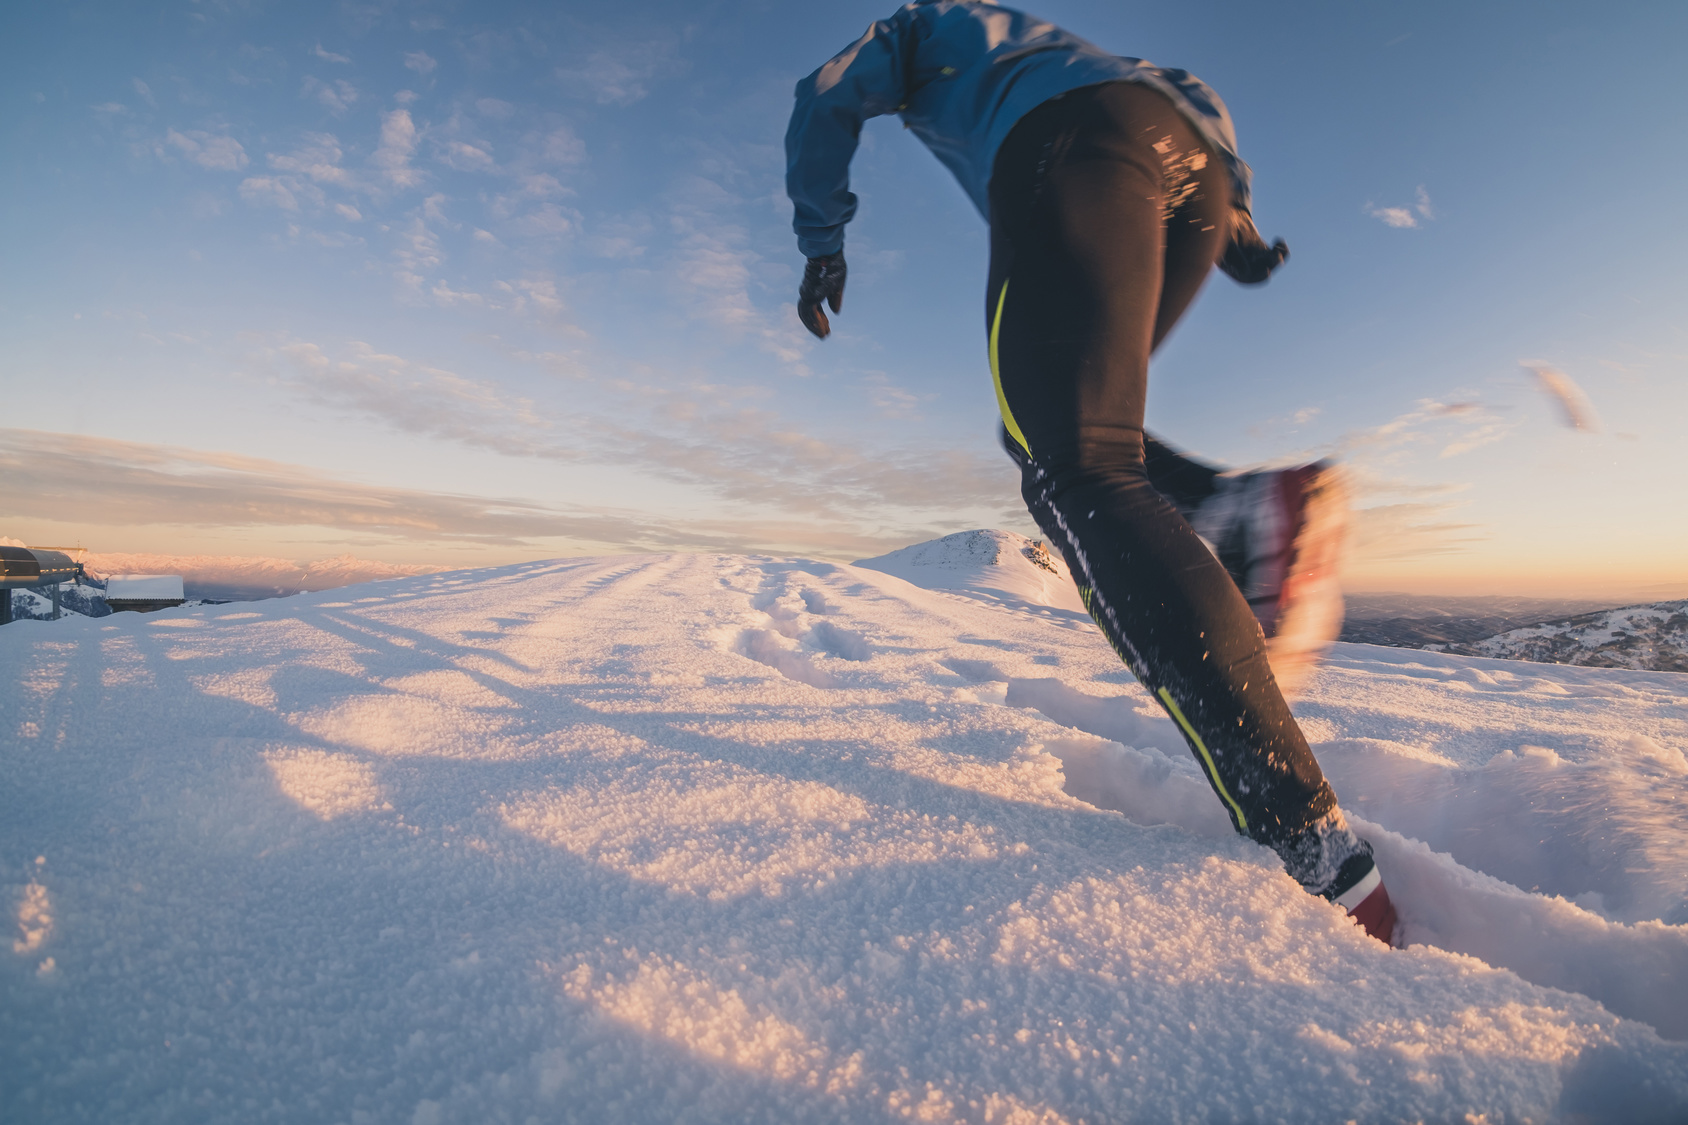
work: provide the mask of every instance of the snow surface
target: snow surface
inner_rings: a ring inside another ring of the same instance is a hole
[[[1688,884],[1680,802],[1688,780],[1688,710],[1682,675],[1538,665],[1340,644],[1297,708],[1339,792],[1375,843],[1413,948],[1388,950],[1288,879],[1272,854],[1232,834],[1179,740],[1079,609],[1036,602],[1008,552],[906,571],[951,574],[952,590],[927,589],[873,568],[764,557],[654,556],[570,560],[403,579],[280,601],[10,625],[0,631],[0,864],[16,929],[0,975],[0,1120],[373,1122],[616,1121],[1681,1121],[1688,1118],[1688,1045],[1688,1011]]]

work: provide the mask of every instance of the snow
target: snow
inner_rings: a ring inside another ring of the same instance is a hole
[[[1232,834],[1180,741],[1087,620],[1003,532],[853,566],[764,557],[650,556],[570,560],[408,578],[267,602],[14,624],[0,630],[0,868],[16,928],[0,974],[0,1116],[8,1120],[477,1121],[1681,1121],[1688,1108],[1688,885],[1680,803],[1688,778],[1684,677],[1339,645],[1296,707],[1339,793],[1376,845],[1411,948],[1389,951],[1290,881],[1272,854]]]
[[[1566,619],[1518,628],[1466,644],[1437,646],[1464,654],[1598,667],[1688,672],[1688,599],[1645,605],[1636,605],[1578,615]]]

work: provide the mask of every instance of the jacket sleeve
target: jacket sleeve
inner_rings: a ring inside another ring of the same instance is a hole
[[[905,102],[905,73],[913,48],[913,24],[902,11],[891,18],[873,23],[864,36],[796,85],[796,102],[785,139],[787,161],[786,188],[795,210],[793,223],[800,251],[807,257],[829,255],[842,249],[844,227],[856,213],[857,197],[849,191],[849,165],[858,144],[861,127],[868,118],[896,112]]]

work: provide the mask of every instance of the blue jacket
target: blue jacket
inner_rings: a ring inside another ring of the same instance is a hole
[[[1240,211],[1249,211],[1250,169],[1237,155],[1233,123],[1218,94],[1183,70],[1158,68],[1142,60],[1114,56],[1050,23],[985,0],[914,0],[887,19],[875,22],[860,39],[796,85],[796,105],[786,134],[787,192],[795,206],[794,228],[802,254],[813,258],[842,249],[844,227],[854,215],[858,199],[848,188],[848,168],[866,119],[895,112],[953,173],[988,222],[988,187],[996,152],[1018,119],[1048,99],[1077,88],[1120,80],[1146,83],[1165,93],[1227,165],[1233,177],[1233,200]]]

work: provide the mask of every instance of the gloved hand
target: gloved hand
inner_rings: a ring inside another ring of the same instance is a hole
[[[830,333],[830,323],[820,304],[824,300],[835,314],[840,311],[847,270],[842,250],[831,255],[808,258],[802,282],[799,289],[798,312],[803,325],[818,338],[825,339]]]
[[[1265,282],[1271,273],[1289,257],[1288,245],[1280,238],[1268,247],[1251,217],[1239,209],[1235,214],[1231,241],[1219,263],[1220,269],[1241,284],[1259,284]]]

